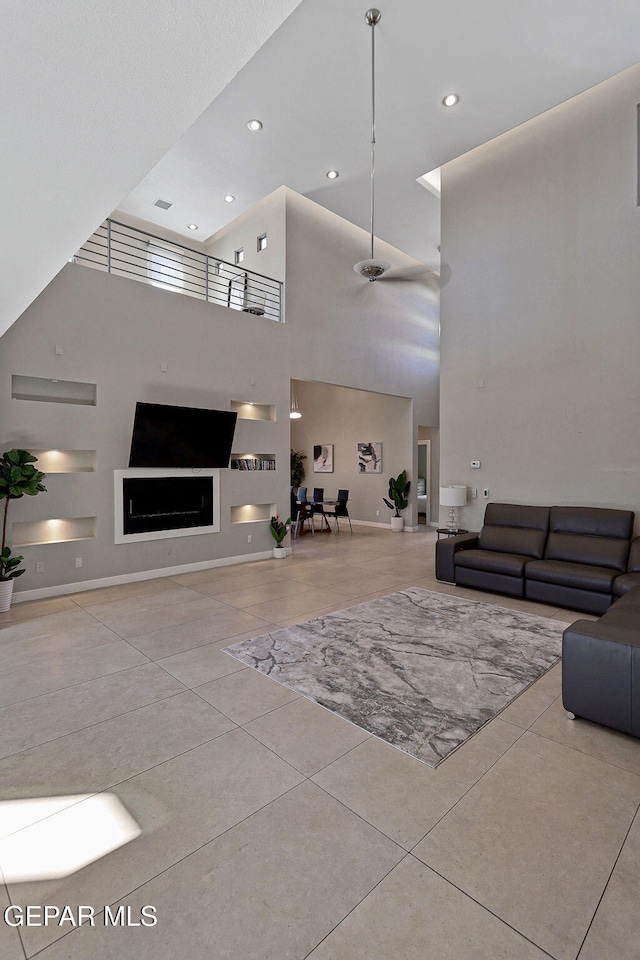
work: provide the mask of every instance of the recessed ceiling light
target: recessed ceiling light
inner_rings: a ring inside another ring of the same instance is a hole
[[[449,107],[455,106],[459,101],[459,95],[454,93],[447,95],[443,98],[442,102],[444,106]]]
[[[196,230],[198,229],[198,225],[194,223],[190,223],[186,225],[189,230]]]
[[[235,198],[234,196],[230,195],[225,195],[224,200],[228,203],[234,202]]]
[[[257,119],[252,119],[247,122],[247,127],[252,131],[258,131],[262,129],[263,125],[261,121]]]
[[[326,173],[326,177],[331,180],[336,180],[339,176],[339,171],[335,170],[330,170]]]

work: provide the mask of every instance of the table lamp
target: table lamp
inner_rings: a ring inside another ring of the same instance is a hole
[[[460,527],[459,523],[458,508],[466,505],[467,499],[467,489],[465,485],[450,485],[440,487],[439,493],[440,505],[450,508],[447,523],[448,530],[453,533],[458,531]]]

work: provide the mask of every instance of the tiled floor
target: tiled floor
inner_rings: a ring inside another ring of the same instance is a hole
[[[98,912],[94,925],[33,925],[15,929],[0,921],[1,960],[152,960],[542,960],[639,960],[637,907],[640,891],[640,742],[582,721],[568,721],[561,707],[558,665],[434,771],[237,662],[220,649],[229,643],[412,585],[487,601],[571,622],[571,612],[439,584],[434,579],[434,532],[397,535],[361,525],[353,533],[296,540],[292,556],[21,604],[0,618],[0,800],[114,794],[141,828],[140,836],[62,879],[0,883],[0,911],[7,905],[127,905],[135,922],[144,904],[157,908],[157,926],[107,926]],[[87,808],[76,797],[66,823]]]

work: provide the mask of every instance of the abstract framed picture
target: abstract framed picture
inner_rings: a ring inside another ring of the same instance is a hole
[[[382,472],[382,442],[358,442],[357,447],[358,460],[357,461],[357,468],[359,473],[373,473],[377,474]]]
[[[313,458],[314,462],[313,473],[334,473],[333,460],[334,444],[313,445]]]

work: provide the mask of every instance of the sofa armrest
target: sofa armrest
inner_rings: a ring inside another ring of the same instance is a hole
[[[478,533],[469,533],[467,534],[446,538],[437,541],[436,546],[436,559],[435,570],[437,579],[446,582],[455,582],[455,573],[454,556],[459,550],[476,548],[478,544]]]
[[[602,619],[596,622],[579,620],[564,631],[562,649],[562,698],[565,709],[578,716],[636,736],[640,735],[640,637],[636,631],[630,628],[606,624]]]
[[[563,646],[571,646],[582,639],[586,643],[592,640],[615,643],[633,647],[640,647],[640,630],[634,630],[629,627],[606,623],[606,614],[596,621],[578,620],[565,629],[563,636]]]

